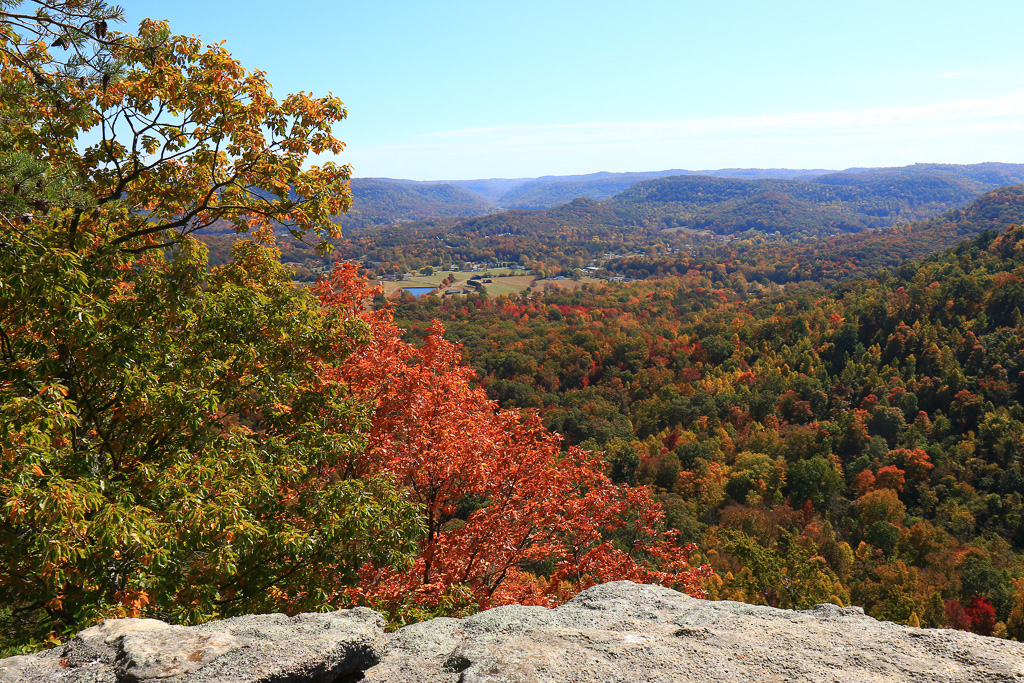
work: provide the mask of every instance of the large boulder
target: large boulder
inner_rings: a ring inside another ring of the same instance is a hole
[[[460,620],[435,620],[400,630],[393,637],[391,648],[380,664],[366,672],[366,682],[431,681],[458,683],[549,681],[553,682],[658,681],[744,682],[749,681],[879,682],[883,681],[964,682],[1024,681],[1024,644],[957,631],[909,628],[867,617],[861,609],[821,605],[807,611],[792,611],[725,601],[703,601],[663,587],[616,582],[593,587],[556,609],[516,606],[500,607]]]
[[[371,609],[358,608],[333,612],[303,614],[291,617],[281,614],[244,616],[193,627],[172,626],[152,619],[107,620],[82,632],[62,647],[35,655],[0,660],[0,683],[56,681],[71,683],[87,682],[134,683],[164,681],[263,683],[287,681],[327,683],[355,675],[378,663],[386,647],[383,618]]]
[[[365,608],[322,614],[245,616],[186,629],[152,620],[110,620],[84,631],[62,648],[35,655],[0,660],[0,682],[83,681],[116,683],[160,680],[164,682],[335,681],[469,683],[489,682],[780,681],[873,682],[887,681],[1024,683],[1024,644],[955,631],[910,628],[866,617],[860,609],[821,605],[807,611],[790,611],[731,602],[705,602],[662,587],[616,582],[591,588],[556,609],[516,606],[499,607],[464,619],[435,619],[385,635],[381,616]]]

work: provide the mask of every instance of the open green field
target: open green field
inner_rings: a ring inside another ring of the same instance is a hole
[[[412,274],[407,276],[405,280],[398,282],[385,280],[383,284],[385,295],[391,297],[400,290],[409,287],[437,287],[449,275],[455,275],[455,282],[447,286],[454,287],[466,287],[470,277],[477,276],[486,276],[494,279],[494,285],[486,285],[491,297],[497,294],[491,291],[491,287],[505,281],[515,281],[516,285],[507,292],[520,291],[526,288],[535,276],[522,274],[508,277],[497,278],[498,274],[521,273],[525,271],[511,271],[507,269],[492,269],[494,270],[460,271],[436,271],[431,275]],[[503,286],[499,293],[507,293]]]
[[[445,287],[460,287],[467,288],[470,277],[478,275],[482,277],[486,275],[493,281],[482,285],[489,297],[495,297],[506,294],[519,294],[531,285],[536,279],[535,275],[525,274],[521,271],[495,270],[485,271],[462,271],[458,272],[438,271],[429,276],[417,274],[399,282],[383,281],[384,292],[387,297],[392,297],[402,289],[409,287],[438,287],[443,280],[450,275],[455,275],[455,281]],[[598,283],[602,281],[588,276],[576,281],[570,279],[562,280],[547,280],[538,282],[534,289],[554,288],[575,289],[587,283]],[[505,274],[516,271],[521,274],[498,277],[499,274]]]
[[[489,297],[494,297],[506,294],[518,294],[527,288],[537,278],[533,275],[518,275],[500,278],[493,278],[493,282],[483,285]]]

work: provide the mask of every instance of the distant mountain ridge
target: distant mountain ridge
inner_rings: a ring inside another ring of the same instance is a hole
[[[666,171],[626,173],[599,173],[577,176],[549,176],[526,182],[511,190],[501,197],[498,203],[505,208],[536,209],[550,208],[580,198],[605,200],[643,181],[665,177],[702,175],[723,178],[762,179],[766,178],[787,179],[810,177],[831,171],[819,169],[810,170],[796,169],[727,169],[696,171],[674,169]]]
[[[580,199],[549,209],[534,211],[515,210],[460,220],[456,227],[481,234],[522,231],[531,232],[558,227],[592,228],[597,226],[634,227],[649,229],[707,231],[725,236],[749,231],[816,236],[864,231],[929,218],[962,206],[995,187],[1024,183],[1024,165],[990,164],[971,167],[920,165],[896,169],[878,169],[825,175],[812,180],[742,179],[695,175],[677,175],[641,181],[605,201]]]
[[[548,210],[579,198],[614,203],[620,210],[642,198],[661,204],[659,211],[648,211],[647,221],[666,212],[677,224],[728,232],[746,229],[765,229],[795,232],[785,221],[834,223],[840,230],[858,230],[931,216],[961,205],[995,187],[1024,183],[1024,164],[984,163],[971,165],[923,164],[891,168],[855,168],[837,172],[825,169],[751,169],[731,168],[703,171],[679,169],[645,172],[611,173],[507,179],[498,178],[431,182],[383,178],[359,178],[352,180],[353,208],[341,221],[344,228],[355,228],[415,221],[484,216],[511,209]],[[694,183],[708,186],[712,196],[701,198],[695,205],[720,204],[714,212],[693,212],[694,196],[685,196]],[[724,182],[681,180],[696,177],[719,180]],[[843,202],[855,202],[858,207],[840,207]],[[681,195],[669,200],[665,193]]]

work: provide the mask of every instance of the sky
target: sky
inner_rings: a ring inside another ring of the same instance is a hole
[[[1024,1],[871,0],[837,3],[825,0],[635,1],[359,0],[274,0],[121,0],[132,28],[144,17],[170,20],[172,31],[223,44],[245,67],[266,72],[278,98],[295,91],[338,95],[350,113],[334,132],[348,147],[337,161],[352,164],[354,176],[437,180],[678,169],[759,168],[832,168],[939,163],[1024,162]]]

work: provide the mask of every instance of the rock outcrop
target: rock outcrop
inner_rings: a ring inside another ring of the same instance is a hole
[[[44,681],[113,683],[272,682],[339,681],[481,683],[485,682],[696,681],[834,681],[1024,682],[1024,644],[955,631],[910,628],[866,617],[860,609],[821,605],[807,611],[790,611],[731,602],[701,601],[662,587],[616,582],[591,588],[557,609],[507,605],[463,619],[440,618],[385,634],[381,615],[364,608],[322,614],[245,616],[195,627],[179,627],[148,619],[109,620],[84,631],[61,648],[34,655],[0,660],[0,683]]]

